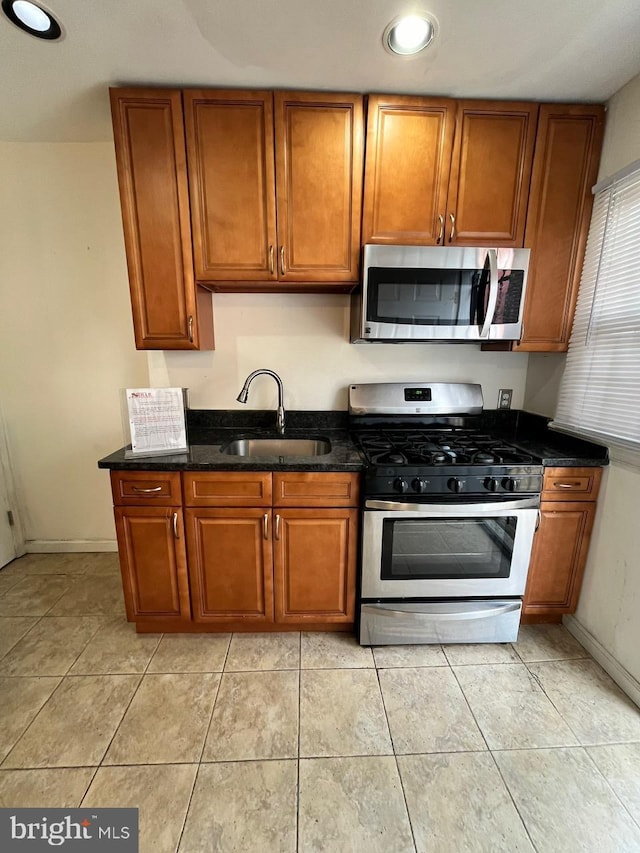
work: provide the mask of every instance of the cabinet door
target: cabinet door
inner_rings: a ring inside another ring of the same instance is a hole
[[[604,123],[604,108],[599,105],[541,105],[524,246],[531,249],[522,339],[513,350],[530,351],[567,351],[593,202],[591,187],[596,183]]]
[[[491,246],[522,247],[524,243],[524,233],[538,111],[538,104],[476,101],[463,101],[459,103],[448,201],[446,239],[447,244]]]
[[[128,621],[169,621],[190,620],[189,596],[182,510],[175,507],[116,507],[114,510],[120,562]]]
[[[186,158],[180,91],[157,89],[110,89],[116,155],[136,345],[137,349],[213,349],[213,325],[211,295],[196,289],[193,273]]]
[[[561,614],[574,612],[578,600],[596,508],[596,503],[564,502],[550,503],[542,502],[541,507],[541,523],[535,537],[523,607],[523,613],[528,616],[555,617],[560,618]]]
[[[357,510],[341,509],[283,509],[274,514],[275,619],[278,623],[296,622],[351,623],[354,619],[357,525]]]
[[[276,184],[278,235],[278,276],[281,281],[334,282],[357,282],[360,247],[360,229],[363,168],[363,116],[362,95],[287,92],[275,92]]]
[[[448,188],[456,115],[456,103],[450,100],[377,95],[369,96],[363,216],[363,243],[436,245],[443,243]]]
[[[276,225],[273,126],[273,93],[268,91],[238,91],[188,90],[183,92],[188,153],[196,279],[202,281],[275,280]]]
[[[262,508],[230,509],[186,509],[187,535],[193,618],[195,622],[227,623],[232,621],[258,625],[273,622],[273,583],[272,572],[271,513]]]

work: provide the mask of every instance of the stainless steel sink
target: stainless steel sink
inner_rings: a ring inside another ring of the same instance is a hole
[[[220,450],[226,454],[247,457],[267,457],[280,456],[284,457],[299,456],[321,456],[327,454],[331,451],[331,445],[328,440],[322,439],[274,438],[244,438],[234,440]]]

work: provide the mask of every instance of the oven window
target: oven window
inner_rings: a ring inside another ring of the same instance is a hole
[[[511,516],[476,518],[441,518],[400,520],[384,519],[383,532],[381,578],[389,580],[491,578],[509,578],[516,529],[517,519]]]

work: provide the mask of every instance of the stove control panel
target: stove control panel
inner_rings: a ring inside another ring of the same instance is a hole
[[[368,496],[397,495],[417,496],[444,495],[479,496],[540,493],[542,486],[542,466],[528,466],[519,470],[474,472],[467,468],[465,471],[429,473],[423,470],[404,470],[401,476],[395,471],[389,470],[386,476],[379,470],[375,475],[372,471],[365,479],[365,490]]]

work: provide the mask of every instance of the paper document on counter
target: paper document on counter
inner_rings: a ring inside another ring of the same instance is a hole
[[[126,395],[131,443],[131,453],[137,455],[156,455],[186,452],[188,448],[186,431],[184,393],[182,388],[139,388],[126,390]]]

